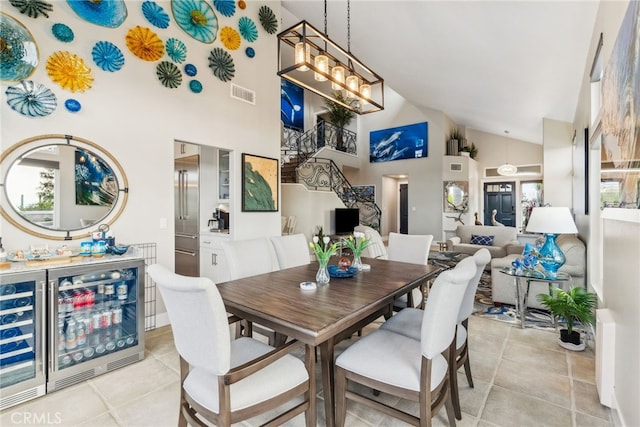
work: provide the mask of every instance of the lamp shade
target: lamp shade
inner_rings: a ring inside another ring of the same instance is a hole
[[[526,229],[529,232],[551,234],[574,234],[579,233],[577,229],[569,208],[565,207],[534,207],[530,216]]]
[[[506,176],[512,176],[517,174],[518,170],[516,166],[508,163],[505,163],[497,168],[497,171],[499,175]]]

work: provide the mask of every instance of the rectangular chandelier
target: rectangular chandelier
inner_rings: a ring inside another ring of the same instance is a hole
[[[279,66],[278,75],[287,80],[333,102],[337,103],[358,114],[364,114],[384,110],[384,82],[382,78],[367,67],[350,53],[344,50],[307,22],[304,20],[278,34],[278,46]],[[346,99],[351,102],[342,102]]]

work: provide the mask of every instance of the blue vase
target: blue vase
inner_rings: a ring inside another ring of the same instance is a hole
[[[557,245],[555,239],[556,241],[557,234],[546,234],[546,240],[539,252],[539,262],[547,273],[550,278],[556,278],[558,269],[565,263],[566,259],[563,253]]]

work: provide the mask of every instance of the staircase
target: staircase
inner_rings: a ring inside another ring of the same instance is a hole
[[[304,133],[287,130],[281,151],[281,183],[303,183],[307,188],[319,191],[334,191],[348,208],[358,208],[360,212],[360,223],[371,227],[379,231],[380,227],[381,210],[375,203],[361,199],[359,193],[354,191],[351,185],[333,160],[315,157],[315,153],[321,148],[326,146],[336,149],[339,145],[342,151],[356,155],[356,133],[343,129],[339,132],[336,127],[325,122],[323,126],[314,128]],[[317,141],[321,142],[320,147]]]

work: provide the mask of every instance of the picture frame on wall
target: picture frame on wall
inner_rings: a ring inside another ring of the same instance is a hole
[[[428,157],[428,122],[418,123],[370,132],[370,162],[373,163],[397,160]]]
[[[279,196],[279,163],[278,159],[243,153],[241,161],[242,165],[242,205],[241,210],[244,212],[275,212],[279,210],[278,204]]]
[[[117,180],[111,168],[100,158],[89,152],[82,150],[75,150],[75,199],[76,205],[103,206],[112,206],[117,197],[118,191],[118,187]]]
[[[304,92],[303,88],[285,79],[281,79],[281,120],[284,127],[301,132],[304,131]]]

